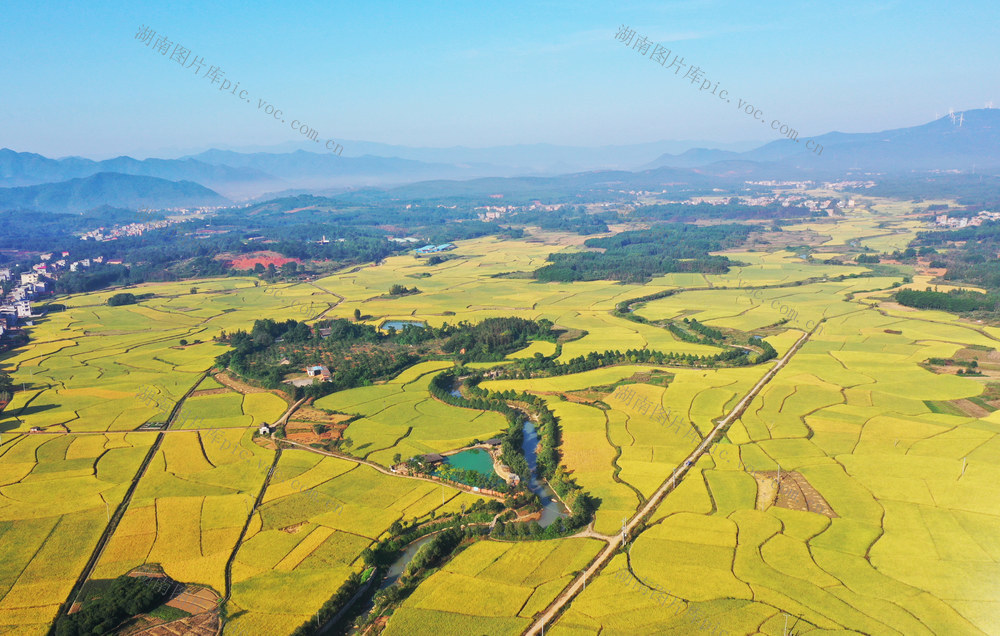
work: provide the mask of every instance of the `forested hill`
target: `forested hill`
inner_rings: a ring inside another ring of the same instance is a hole
[[[661,225],[645,230],[628,231],[609,237],[587,239],[585,247],[604,249],[599,251],[550,254],[547,260],[551,263],[535,271],[536,278],[543,281],[614,280],[631,283],[647,281],[654,276],[675,272],[725,273],[734,262],[724,256],[710,254],[710,252],[736,247],[746,241],[752,228],[739,225],[700,226],[674,223]]]
[[[99,173],[88,177],[73,179],[62,182],[11,188],[0,188],[0,210],[24,208],[61,212],[79,212],[105,205],[123,208],[161,208],[219,206],[231,203],[228,199],[205,187],[189,181],[174,182],[154,177],[129,175],[114,173]]]

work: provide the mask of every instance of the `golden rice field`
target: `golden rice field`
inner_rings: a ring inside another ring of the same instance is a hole
[[[343,437],[351,440],[350,453],[389,466],[397,452],[405,459],[417,455],[450,450],[468,445],[475,439],[488,439],[497,435],[508,426],[505,418],[497,413],[450,406],[433,398],[429,393],[428,385],[435,374],[453,365],[448,361],[432,361],[418,364],[406,370],[387,383],[342,391],[325,397],[315,402],[316,407],[363,417],[351,423]]]
[[[564,539],[559,540],[519,543],[484,541],[472,544],[430,577],[394,612],[387,625],[386,636],[412,636],[448,633],[520,634],[530,623],[530,618],[537,612],[547,606],[558,593],[597,553],[603,543],[593,539]]]
[[[129,482],[148,451],[155,435],[147,433],[113,433],[85,435],[4,435],[0,451],[0,546],[0,628],[6,633],[45,634],[59,606],[64,602],[108,520],[109,511],[113,511],[123,499]]]
[[[233,594],[229,608],[235,633],[289,633],[308,619],[343,583],[351,573],[363,570],[359,554],[386,532],[392,522],[426,518],[432,511],[436,514],[457,512],[462,505],[468,506],[479,498],[452,488],[422,481],[384,475],[367,466],[301,451],[284,451],[276,475],[266,493],[263,504],[254,514],[246,538],[237,553],[233,568]]]
[[[823,264],[782,249],[731,253],[744,264],[723,275],[671,274],[644,285],[544,283],[492,275],[533,270],[568,240],[536,233],[531,241],[472,240],[460,242],[451,259],[432,267],[406,254],[308,283],[268,285],[249,277],[196,281],[141,285],[155,297],[132,306],[107,307],[108,292],[69,296],[66,310],[37,322],[29,344],[1,361],[23,387],[0,417],[0,631],[19,634],[45,633],[158,434],[135,431],[144,423],[161,421],[189,391],[224,388],[205,374],[224,347],[211,341],[222,331],[249,327],[256,318],[350,317],[358,307],[373,325],[391,317],[440,323],[500,316],[544,318],[585,335],[562,345],[562,360],[606,349],[646,348],[700,354],[718,349],[677,340],[664,329],[615,317],[610,313],[621,300],[667,290],[679,292],[635,308],[649,320],[692,317],[712,326],[759,332],[782,354],[807,330],[813,335],[653,512],[646,524],[545,630],[553,634],[720,633],[783,634],[786,615],[793,633],[1000,634],[1000,512],[995,485],[1000,479],[1000,411],[979,418],[935,412],[926,404],[978,396],[984,387],[978,379],[931,374],[918,364],[968,346],[1000,347],[1000,329],[969,324],[943,312],[915,311],[890,303],[887,291],[901,276],[834,277],[870,274],[863,266]],[[253,442],[252,430],[281,416],[288,405],[274,394],[225,391],[188,397],[136,487],[132,500],[97,562],[92,580],[114,577],[144,563],[159,563],[171,577],[226,592],[226,564],[232,556],[229,625],[238,632],[288,634],[313,614],[360,564],[359,556],[397,520],[423,520],[476,499],[441,485],[385,474],[355,462],[295,449],[276,453]],[[630,381],[650,366],[624,365],[547,379],[488,381],[484,388],[536,392],[561,420],[561,462],[574,479],[601,502],[592,532],[610,536],[641,507],[701,439],[763,375],[774,362],[753,368],[675,369],[665,385]],[[430,576],[391,616],[388,634],[521,633],[599,551],[604,541],[594,537],[519,543],[486,541],[473,544]],[[387,382],[340,392],[318,400],[317,407],[358,416],[344,432],[351,454],[388,466],[394,457],[445,451],[498,434],[507,424],[498,414],[442,405],[430,396],[427,383],[450,362],[425,362]],[[856,243],[881,250],[903,248],[918,228],[903,208],[872,198],[837,223],[813,222],[785,230],[813,234],[826,254],[849,252]],[[749,472],[778,470],[801,476],[829,505],[832,515],[757,503],[758,482]],[[610,394],[597,404],[566,400],[566,393],[623,382],[678,422],[665,426]],[[384,298],[390,285],[422,272],[419,295]],[[509,359],[554,353],[551,343],[535,343]]]
[[[993,414],[980,419],[933,413],[923,400],[950,400],[979,395],[983,384],[970,378],[933,375],[916,364],[930,356],[949,356],[964,345],[996,347],[1000,339],[951,318],[947,325],[924,317],[929,312],[880,312],[863,309],[831,317],[758,397],[690,480],[666,499],[650,527],[636,538],[628,556],[629,575],[639,583],[630,586],[611,576],[627,565],[622,555],[571,606],[549,633],[681,633],[695,624],[714,626],[724,633],[782,634],[786,612],[797,633],[826,630],[859,633],[938,634],[988,634],[1000,631],[1000,587],[994,586],[1000,553],[1000,507],[991,487],[1000,477],[1000,419]],[[829,503],[837,517],[774,507],[759,511],[755,505],[757,484],[747,472],[777,469],[803,474]],[[638,585],[676,597],[680,603],[651,604]]]

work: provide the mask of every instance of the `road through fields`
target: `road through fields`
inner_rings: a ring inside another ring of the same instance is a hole
[[[811,331],[802,335],[789,350],[754,386],[726,416],[722,418],[698,446],[658,489],[642,508],[627,523],[625,529],[626,534],[631,534],[645,519],[653,511],[659,506],[663,498],[678,485],[690,467],[695,465],[708,449],[734,420],[741,416],[745,409],[767,383],[771,381],[808,339],[819,325]],[[616,553],[622,542],[623,534],[617,534],[599,554],[589,567],[576,577],[529,627],[525,634],[531,636],[542,633],[544,629],[585,586],[588,580],[599,572]]]

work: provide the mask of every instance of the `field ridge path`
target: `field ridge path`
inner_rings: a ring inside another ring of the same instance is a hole
[[[688,457],[671,474],[654,493],[643,507],[626,523],[625,532],[630,533],[643,522],[646,517],[657,508],[664,497],[675,488],[691,466],[695,465],[700,458],[717,438],[736,418],[740,417],[749,404],[759,393],[791,359],[823,321],[822,319],[812,330],[803,334],[778,361],[711,430]],[[533,636],[544,633],[544,629],[583,588],[588,580],[599,572],[616,553],[623,540],[622,534],[618,533],[598,555],[549,605],[541,614],[537,616],[523,633],[526,636]]]

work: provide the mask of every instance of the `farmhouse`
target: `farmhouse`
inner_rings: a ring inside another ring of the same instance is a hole
[[[413,251],[417,257],[418,257],[450,250],[456,249],[455,245],[451,243],[445,243],[447,244],[436,245],[426,245]]]
[[[328,381],[331,377],[331,373],[328,367],[321,365],[307,366],[305,370],[308,376],[314,378],[318,377],[323,381]]]

